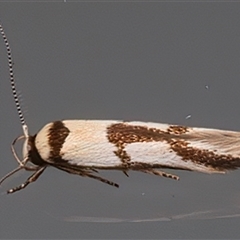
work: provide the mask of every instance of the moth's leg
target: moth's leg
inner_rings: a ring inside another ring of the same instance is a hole
[[[19,171],[23,169],[29,171],[37,171],[39,169],[39,165],[38,167],[31,167],[19,165],[19,166],[7,174],[2,178],[0,180],[0,185],[8,178],[12,175]]]
[[[15,192],[23,189],[31,183],[35,181],[36,181],[46,168],[48,166],[44,166],[40,168],[36,171],[23,183],[19,186],[11,189],[6,192],[8,193],[13,193]]]
[[[18,167],[7,174],[2,178],[1,177],[0,184],[0,185],[9,177],[17,172],[22,169],[24,168],[22,166],[18,166]]]
[[[100,181],[107,184],[118,188],[119,186],[118,184],[106,179],[99,176],[94,175],[87,172],[82,172],[80,175],[92,178]]]
[[[98,170],[97,170],[93,168],[88,169],[96,173],[98,173]]]
[[[164,177],[169,178],[176,180],[179,180],[179,177],[175,175],[164,172],[159,170],[151,169],[139,169],[136,171],[140,171],[148,174],[151,174]]]
[[[77,168],[74,166],[67,167],[65,166],[57,166],[53,165],[57,168],[67,172],[73,174],[79,175],[83,177],[89,177],[100,181],[107,184],[115,187],[119,187],[119,185],[118,184],[106,179],[99,176],[93,175],[92,173],[97,171],[96,169],[92,168],[85,169],[81,168],[82,169]]]

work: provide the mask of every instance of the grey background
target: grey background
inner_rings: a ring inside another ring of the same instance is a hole
[[[28,125],[32,134],[36,133],[45,123],[60,119],[118,119],[163,122],[205,127],[239,130],[240,74],[240,3],[168,2],[109,3],[105,2],[59,3],[0,3],[0,18],[10,43],[14,59],[15,75],[18,87],[21,92]],[[180,176],[181,180],[177,181],[131,172],[129,178],[120,172],[114,171],[101,173],[105,176],[119,183],[121,188],[117,189],[93,180],[71,175],[49,167],[36,183],[13,195],[5,195],[6,190],[21,183],[28,177],[28,173],[17,174],[2,185],[0,189],[0,238],[7,238],[239,238],[239,218],[232,215],[240,213],[239,206],[240,199],[239,170],[225,175],[211,175],[179,171],[168,171]],[[11,140],[22,133],[10,90],[5,45],[0,40],[0,110],[1,122],[0,177],[17,166],[10,151]],[[124,220],[119,223],[114,223],[112,218]],[[140,222],[128,222],[127,219],[138,219]],[[196,213],[211,210],[208,214]],[[190,114],[191,118],[185,119]]]

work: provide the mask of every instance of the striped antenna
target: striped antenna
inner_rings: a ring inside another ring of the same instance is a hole
[[[14,99],[18,114],[20,119],[24,134],[25,137],[28,137],[28,130],[23,113],[21,107],[17,92],[14,77],[13,67],[13,63],[10,46],[9,44],[3,28],[1,24],[0,25],[0,31],[4,41],[7,51],[8,58],[8,62],[10,78],[11,87]]]

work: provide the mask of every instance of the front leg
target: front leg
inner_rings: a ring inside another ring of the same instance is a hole
[[[20,190],[24,189],[26,187],[31,183],[36,181],[46,168],[48,166],[45,166],[40,168],[32,174],[26,181],[19,186],[11,189],[7,191],[8,194],[13,193]]]

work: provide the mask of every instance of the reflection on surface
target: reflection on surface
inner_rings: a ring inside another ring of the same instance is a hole
[[[223,209],[209,210],[192,212],[169,216],[163,216],[148,218],[129,218],[107,217],[100,217],[78,216],[73,216],[61,217],[51,216],[61,221],[74,222],[83,222],[87,223],[91,222],[96,223],[119,223],[124,222],[122,223],[131,222],[133,223],[152,222],[170,221],[177,220],[200,220],[209,219],[232,218],[236,218],[240,217],[240,206],[235,206],[237,207],[233,207],[230,209]]]

